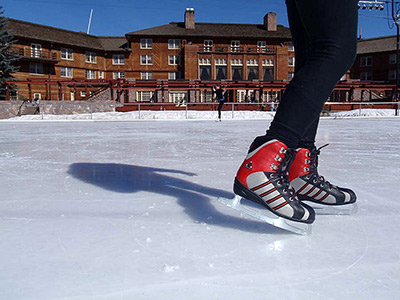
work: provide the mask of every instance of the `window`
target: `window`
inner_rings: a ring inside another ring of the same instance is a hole
[[[61,49],[61,59],[68,60],[73,60],[73,53],[72,49],[62,48]]]
[[[86,91],[80,91],[80,96],[82,97],[86,97],[87,94]]]
[[[180,40],[176,39],[169,39],[168,42],[168,49],[180,49]]]
[[[31,44],[31,57],[33,57],[37,58],[41,57],[41,45],[39,44]]]
[[[266,81],[273,81],[274,79],[274,68],[273,66],[269,66],[267,67],[263,67],[263,80]]]
[[[178,65],[179,63],[179,56],[175,55],[169,55],[169,65]]]
[[[274,64],[274,63],[273,59],[265,59],[263,60],[262,61],[262,66],[273,66]]]
[[[213,45],[213,41],[211,40],[204,40],[204,51],[207,52],[211,52],[212,50]]]
[[[90,52],[86,52],[86,59],[85,61],[89,63],[97,63],[96,53]]]
[[[168,74],[168,78],[169,80],[173,80],[180,79],[180,72],[169,72]]]
[[[258,41],[257,43],[257,47],[260,48],[265,49],[266,47],[266,41]]]
[[[113,65],[124,65],[125,63],[125,56],[122,54],[115,54],[114,56],[113,54],[112,61]]]
[[[243,60],[241,59],[232,59],[231,61],[231,65],[234,66],[242,66],[243,64]]]
[[[42,100],[41,93],[34,93],[34,99],[38,100]]]
[[[215,59],[215,65],[227,65],[227,63],[226,59]]]
[[[396,78],[395,77],[396,71],[394,70],[389,70],[389,80],[395,80]]]
[[[360,80],[363,81],[368,81],[372,80],[372,72],[360,72]]]
[[[153,41],[152,39],[141,39],[140,42],[140,48],[143,49],[152,49],[152,45]]]
[[[234,52],[239,52],[240,50],[240,41],[236,40],[232,40],[231,43],[231,51]]]
[[[85,71],[86,75],[86,79],[96,79],[96,71],[92,70],[87,70]]]
[[[225,65],[216,65],[216,80],[220,80],[227,79],[227,66]]]
[[[150,91],[138,91],[137,94],[137,98],[136,96],[137,101],[142,102],[148,102],[153,101],[154,92]]]
[[[396,54],[390,54],[389,57],[389,64],[396,64]]]
[[[367,56],[369,57],[361,57],[360,64],[362,67],[367,66],[372,66],[373,62],[372,56]]]
[[[200,101],[203,102],[211,102],[213,101],[212,97],[213,93],[210,91],[201,91],[200,97]]]
[[[173,103],[177,103],[182,104],[185,102],[186,98],[186,92],[177,91],[175,92],[170,92],[169,95],[169,102]]]
[[[200,80],[211,80],[211,65],[200,65]]]
[[[125,78],[125,72],[123,71],[115,71],[117,72],[113,72],[113,79],[121,79]]]
[[[144,80],[152,80],[153,78],[153,72],[142,72],[141,75],[141,79]]]
[[[30,63],[30,74],[43,75],[44,71],[43,73],[43,64],[39,63]]]
[[[288,45],[288,51],[293,52],[295,51],[294,46],[292,42],[289,42]]]
[[[291,81],[292,80],[294,76],[294,72],[289,72],[288,75],[288,80]]]
[[[258,66],[248,65],[247,70],[247,80],[250,80],[259,79],[259,70]]]
[[[296,66],[295,65],[295,57],[289,57],[288,60],[288,65],[292,67]]]
[[[206,59],[202,58],[203,59],[199,59],[199,65],[211,65],[211,61],[210,59]]]
[[[98,78],[100,79],[104,79],[104,71],[98,71]]]
[[[256,59],[248,59],[247,62],[247,66],[258,66],[258,60]]]
[[[241,65],[232,65],[232,80],[236,81],[241,80],[243,80],[243,66]]]
[[[65,77],[72,78],[73,76],[73,69],[70,67],[61,67],[61,77]]]
[[[231,66],[232,80],[243,80],[243,59],[232,59],[231,62]]]
[[[152,59],[152,55],[141,55],[141,65],[152,65],[153,63]]]

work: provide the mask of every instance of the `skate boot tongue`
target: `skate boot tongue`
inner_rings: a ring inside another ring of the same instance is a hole
[[[326,144],[318,148],[314,147],[310,152],[310,170],[309,174],[310,178],[312,178],[315,183],[322,183],[328,187],[328,189],[332,189],[333,185],[322,176],[319,175],[318,170],[318,157],[320,154],[320,150],[325,147],[329,145],[330,144]]]
[[[284,151],[285,155],[282,159],[278,166],[275,169],[276,172],[271,174],[271,178],[279,178],[277,182],[278,186],[282,186],[283,188],[282,192],[289,195],[289,200],[293,200],[295,196],[295,192],[294,190],[290,185],[289,177],[288,177],[290,166],[292,163],[295,157],[295,149],[293,149],[289,148]]]

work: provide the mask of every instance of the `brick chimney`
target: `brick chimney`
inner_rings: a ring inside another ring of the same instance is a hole
[[[268,30],[266,31],[277,31],[277,17],[276,13],[272,12],[268,12],[264,17],[264,28]]]
[[[185,29],[195,29],[195,17],[194,8],[186,8],[184,19],[185,19]]]

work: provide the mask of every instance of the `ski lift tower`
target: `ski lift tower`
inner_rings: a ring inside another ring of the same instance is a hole
[[[386,5],[389,9],[389,4],[391,4],[392,17],[393,21],[396,26],[397,33],[396,46],[396,64],[395,81],[396,83],[393,100],[396,102],[395,109],[395,115],[398,116],[399,114],[399,104],[398,106],[399,99],[399,95],[398,91],[399,87],[399,47],[400,43],[399,38],[399,31],[400,9],[400,1],[396,0],[383,0],[365,1],[361,0],[358,4],[358,8],[364,10],[368,9],[369,10],[378,10],[383,11]]]

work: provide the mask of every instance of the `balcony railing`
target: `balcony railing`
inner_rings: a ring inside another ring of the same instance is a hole
[[[258,53],[271,54],[275,54],[276,52],[275,48],[265,47],[250,46],[248,47],[240,47],[220,46],[201,46],[203,47],[199,47],[199,52],[220,53]]]
[[[47,50],[42,49],[24,48],[15,48],[11,51],[13,51],[22,58],[30,58],[35,60],[56,61],[57,61],[57,54],[58,53]]]

